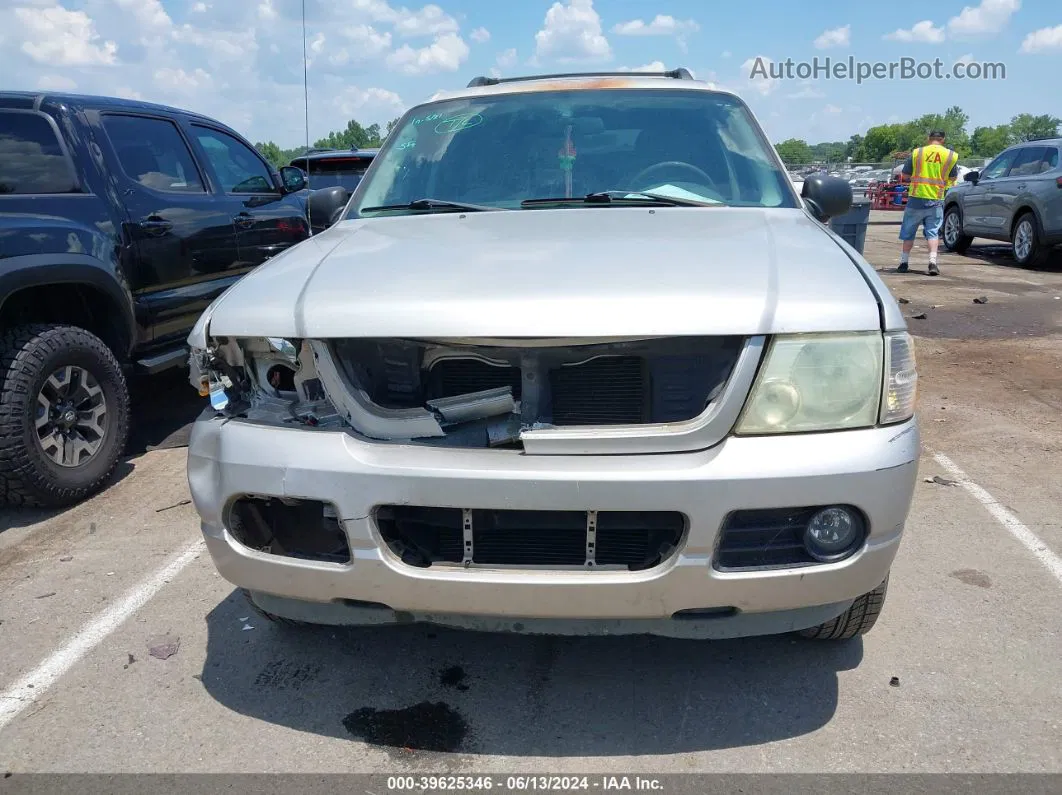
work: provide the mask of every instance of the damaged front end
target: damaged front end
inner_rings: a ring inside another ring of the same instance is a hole
[[[706,448],[723,438],[733,424],[753,378],[762,349],[763,339],[728,336],[612,340],[358,339],[321,340],[223,339],[192,356],[192,381],[220,414],[259,422],[343,429],[371,441],[467,448],[513,448],[540,454],[577,454],[655,452]]]

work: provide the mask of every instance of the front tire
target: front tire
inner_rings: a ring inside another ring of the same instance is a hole
[[[96,492],[111,476],[126,445],[129,428],[129,394],[124,374],[115,356],[99,338],[83,329],[67,325],[35,324],[16,327],[0,332],[0,499],[11,505],[60,507],[74,504]]]
[[[799,634],[806,638],[817,640],[845,640],[866,634],[873,628],[883,608],[888,584],[888,575],[877,588],[857,598],[847,610],[835,619],[815,627],[803,630]]]
[[[963,234],[962,219],[962,213],[957,205],[953,205],[946,210],[943,224],[942,237],[945,248],[949,251],[960,254],[964,253],[972,243],[973,238]]]
[[[1013,228],[1011,238],[1013,255],[1017,264],[1026,267],[1034,267],[1040,265],[1046,260],[1048,249],[1039,240],[1037,222],[1033,213],[1028,212],[1019,217]]]

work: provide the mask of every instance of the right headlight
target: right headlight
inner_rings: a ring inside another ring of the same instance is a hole
[[[882,402],[886,339],[882,334],[873,332],[830,335],[813,334],[776,337],[772,343],[735,432],[747,435],[839,430],[875,426],[879,421],[879,408]]]

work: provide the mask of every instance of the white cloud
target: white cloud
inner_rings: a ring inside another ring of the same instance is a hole
[[[974,57],[972,53],[966,53],[955,60],[956,64],[960,63],[968,65],[974,61]]]
[[[747,60],[742,64],[741,70],[747,79],[749,88],[765,96],[777,89],[779,81],[769,76],[772,63],[771,59],[761,55]]]
[[[620,67],[618,71],[645,72],[660,72],[668,70],[666,66],[662,61],[657,60],[638,67],[631,68],[627,67]]]
[[[315,54],[320,54],[324,49],[327,40],[325,35],[319,31],[309,44],[309,50]]]
[[[640,36],[676,36],[699,31],[699,25],[693,20],[678,20],[669,15],[657,15],[648,25],[641,19],[637,19],[615,25],[612,30],[619,35]]]
[[[205,2],[197,2],[192,6],[191,11],[193,13],[204,13],[208,11],[209,7]]]
[[[1011,16],[1021,8],[1021,0],[982,0],[978,6],[966,6],[957,16],[950,19],[947,24],[949,32],[958,36],[972,36],[996,33],[1002,30],[1008,22]]]
[[[76,90],[77,86],[76,82],[72,79],[68,77],[60,75],[43,75],[37,79],[36,88],[45,91],[60,91],[64,92]]]
[[[516,64],[518,60],[517,50],[514,47],[501,52],[497,55],[496,62],[497,66],[501,68],[510,68]]]
[[[258,13],[263,22],[267,23],[271,23],[276,21],[279,15],[276,9],[274,8],[272,0],[262,0],[258,7]]]
[[[172,38],[178,42],[202,48],[205,55],[216,59],[242,61],[258,50],[258,45],[255,30],[233,31],[200,28],[186,24],[172,31]]]
[[[910,29],[899,29],[885,36],[885,39],[903,42],[939,43],[945,40],[944,27],[935,27],[929,19],[917,23]]]
[[[156,70],[153,74],[155,83],[166,93],[191,94],[200,91],[208,91],[212,89],[214,84],[212,76],[202,68],[197,68],[190,72],[183,69],[166,67]]]
[[[787,96],[792,99],[817,99],[826,97],[825,93],[812,87],[811,83],[804,83],[802,88],[798,91]]]
[[[415,49],[406,44],[386,56],[386,63],[393,70],[409,75],[420,75],[440,71],[456,71],[467,58],[469,54],[469,47],[459,35],[448,33],[438,37],[431,45]]]
[[[490,31],[483,27],[478,27],[470,32],[469,36],[475,43],[484,43],[489,41],[491,37]]]
[[[442,8],[434,4],[425,6],[415,13],[403,7],[396,12],[397,17],[394,22],[394,29],[397,34],[404,37],[414,37],[437,36],[448,33],[456,33],[459,29],[459,25],[453,17],[445,13]]]
[[[52,6],[36,9],[20,7],[15,8],[15,15],[23,27],[22,51],[37,62],[51,66],[81,66],[108,65],[116,63],[117,45],[114,41],[105,41],[100,44],[94,21],[83,11],[70,11],[60,6]]]
[[[732,52],[728,50],[726,50],[722,52],[721,57],[725,59],[732,57]]]
[[[594,9],[592,0],[567,0],[567,4],[555,1],[547,12],[543,28],[535,34],[536,47],[535,54],[537,58],[558,60],[563,62],[578,61],[603,61],[612,58],[611,47],[603,34],[600,17]]]
[[[397,93],[385,89],[375,88],[361,89],[355,86],[350,86],[337,93],[331,102],[341,118],[350,118],[367,109],[373,109],[396,115],[401,113],[405,108],[403,101]]]
[[[827,104],[823,109],[825,113],[833,115],[842,113],[842,108],[831,104]]]
[[[1062,50],[1062,25],[1045,28],[1037,30],[1027,35],[1023,41],[1019,51],[1025,53],[1037,53],[1052,50]]]
[[[130,14],[139,24],[149,28],[168,28],[172,26],[172,20],[161,4],[160,0],[114,0],[115,5],[124,12]]]
[[[391,49],[392,38],[389,32],[379,32],[373,26],[364,24],[344,27],[339,32],[350,44],[349,48],[341,47],[328,54],[328,62],[334,66],[341,66],[350,62],[364,62],[381,56]]]
[[[846,47],[850,45],[850,41],[851,25],[844,25],[846,26],[826,30],[814,40],[814,46],[819,49],[825,49],[837,47]]]

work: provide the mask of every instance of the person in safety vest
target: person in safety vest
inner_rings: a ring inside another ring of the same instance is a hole
[[[946,191],[954,185],[958,169],[958,154],[944,145],[945,135],[944,131],[934,130],[929,133],[927,145],[913,150],[903,167],[902,175],[909,183],[908,198],[903,217],[899,237],[902,242],[902,252],[898,272],[907,273],[909,268],[909,257],[920,224],[923,228],[923,232],[929,251],[928,275],[933,276],[939,275],[937,260],[939,233],[943,220],[943,201]]]

